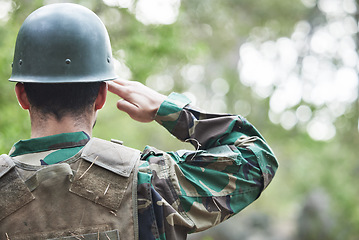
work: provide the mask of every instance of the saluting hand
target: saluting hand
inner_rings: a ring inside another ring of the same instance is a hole
[[[162,103],[166,98],[166,96],[159,93],[146,86],[141,83],[136,81],[123,80],[118,79],[116,80],[108,82],[108,90],[122,98],[122,99],[117,102],[117,107],[118,109],[127,113],[133,119],[140,122],[150,122],[154,119],[159,108]]]

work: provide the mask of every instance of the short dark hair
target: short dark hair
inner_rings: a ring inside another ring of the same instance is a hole
[[[51,84],[45,83],[24,83],[24,86],[30,105],[35,109],[46,115],[50,114],[56,117],[57,120],[61,120],[64,116],[69,115],[74,116],[85,113],[87,111],[93,106],[100,88],[101,82],[93,82],[91,83],[55,83]]]

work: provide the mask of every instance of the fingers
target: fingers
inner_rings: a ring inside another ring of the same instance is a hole
[[[132,81],[121,79],[115,79],[117,80],[109,81],[108,80],[109,85],[110,85],[115,88],[119,86],[117,85],[121,86],[125,86],[133,84],[132,83]]]
[[[117,103],[117,108],[120,110],[125,112],[130,115],[130,116],[134,114],[139,110],[138,106],[135,105],[125,100],[119,100]]]
[[[154,118],[148,111],[144,111],[140,106],[137,106],[134,104],[125,100],[119,100],[117,103],[117,107],[120,111],[124,111],[125,112],[133,119],[140,122],[149,122],[153,120]]]
[[[138,121],[145,122],[149,122],[153,120],[161,104],[167,97],[151,89],[139,82],[119,79],[108,83],[108,90],[123,99],[123,100],[118,101],[117,106],[118,109],[127,113],[134,119]]]
[[[130,102],[135,101],[135,102],[139,100],[138,97],[139,96],[143,94],[143,88],[147,88],[142,84],[138,82],[120,79],[119,80],[115,80],[111,82],[109,82],[108,87],[109,85],[108,89],[109,91]]]
[[[126,90],[125,88],[126,84],[123,81],[125,80],[117,80],[113,81],[109,81],[108,84],[108,90],[113,93],[123,98],[126,94]]]

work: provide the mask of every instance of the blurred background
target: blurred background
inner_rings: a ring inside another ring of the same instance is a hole
[[[199,107],[211,112],[229,112],[243,115],[258,128],[274,151],[280,163],[280,167],[273,182],[256,202],[228,221],[204,232],[190,235],[189,240],[208,240],[321,239],[359,239],[359,189],[358,185],[359,165],[359,126],[358,73],[359,67],[358,48],[358,0],[223,0],[182,1],[178,0],[79,0],[70,2],[79,3],[91,9],[100,16],[109,31],[118,74],[121,78],[139,81],[164,94],[174,91],[184,93]],[[16,140],[30,138],[30,124],[27,112],[20,108],[14,94],[14,84],[7,81],[11,74],[11,66],[16,35],[25,17],[40,6],[61,1],[47,0],[22,1],[0,0],[0,153],[7,153]],[[117,98],[110,94],[105,107],[99,114],[94,136],[109,139],[113,138],[123,140],[126,146],[142,149],[148,144],[163,150],[174,150],[193,147],[178,141],[155,123],[145,124],[135,122],[115,108]]]

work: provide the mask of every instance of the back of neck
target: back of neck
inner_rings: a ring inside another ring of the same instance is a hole
[[[53,117],[49,117],[45,119],[43,117],[41,120],[37,119],[31,119],[31,138],[35,138],[42,137],[59,134],[64,133],[84,131],[86,133],[90,136],[92,135],[92,124],[85,120],[81,119],[74,119],[71,117],[63,117],[60,121]]]

